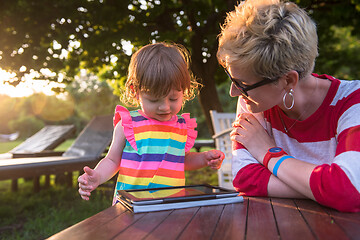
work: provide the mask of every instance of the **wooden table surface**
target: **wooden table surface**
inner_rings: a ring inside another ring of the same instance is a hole
[[[75,239],[126,239],[130,240],[143,239],[183,239],[187,240],[194,239],[198,240],[205,239],[270,239],[307,239],[334,239],[338,240],[345,239],[360,239],[360,213],[342,213],[322,206],[310,200],[301,200],[270,198],[263,198],[245,197],[243,203],[192,208],[146,213],[133,214],[120,204],[107,209],[50,237],[49,239],[64,239],[68,240]]]

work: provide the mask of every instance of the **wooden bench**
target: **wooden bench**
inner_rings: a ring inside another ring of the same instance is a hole
[[[102,156],[104,152],[111,142],[113,129],[112,115],[106,116],[99,116],[92,119],[75,140],[71,146],[60,156],[23,158],[6,159],[0,161],[0,180],[15,179],[25,177],[32,177],[38,179],[40,175],[44,175],[57,174],[67,172],[68,174],[68,183],[72,182],[72,171],[81,170],[86,164],[93,168]],[[40,187],[38,184],[38,180],[34,181],[34,190],[38,191]]]
[[[23,142],[8,152],[9,153],[0,154],[0,161],[4,159],[21,158],[36,157],[55,156],[59,156],[64,152],[55,152],[54,149],[62,143],[69,138],[74,135],[75,131],[75,125],[47,125],[32,136],[28,138]],[[17,191],[18,188],[17,179],[13,179],[11,187],[12,191]],[[46,181],[49,181],[48,177]]]

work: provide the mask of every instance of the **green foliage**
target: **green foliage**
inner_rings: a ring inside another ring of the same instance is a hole
[[[13,132],[13,131],[8,124],[10,121],[15,119],[19,117],[21,112],[21,107],[23,104],[23,100],[18,98],[12,98],[6,95],[0,95],[0,133],[5,134]]]
[[[326,47],[320,48],[320,56],[317,62],[316,69],[319,73],[326,73],[334,76],[341,79],[346,79],[350,80],[355,79],[359,79],[360,73],[360,67],[359,69],[360,61],[360,39],[350,34],[352,33],[354,27],[343,27],[341,28],[333,26],[329,30],[332,34],[332,38],[336,40],[330,42],[326,42]]]
[[[88,120],[95,116],[102,115],[113,114],[115,109],[116,105],[120,103],[119,98],[113,94],[112,90],[109,86],[106,81],[99,81],[97,77],[89,74],[82,75],[66,87],[67,91],[70,95],[75,103],[75,106],[77,114],[80,118]]]
[[[199,51],[201,60],[209,58],[208,56],[201,57],[203,51],[215,53],[216,37],[219,31],[219,23],[223,19],[227,6],[221,1],[188,1],[135,1],[131,0],[117,1],[87,1],[45,0],[26,2],[19,0],[8,2],[2,5],[0,18],[1,34],[0,47],[2,57],[0,64],[2,68],[14,71],[20,76],[24,74],[18,70],[26,62],[27,72],[31,69],[38,70],[44,67],[48,67],[58,73],[62,70],[66,70],[68,78],[73,78],[80,67],[90,69],[94,72],[98,72],[104,65],[111,66],[121,75],[125,75],[129,59],[123,45],[124,41],[131,41],[135,49],[152,41],[170,40],[186,44],[191,50],[191,41],[199,35],[201,44],[194,52]],[[67,58],[60,58],[62,49],[69,51]],[[118,58],[117,64],[112,64],[110,59],[115,56]],[[233,6],[236,2],[232,0],[229,6]]]
[[[322,74],[329,74],[341,79],[359,79],[360,71],[358,67],[360,62],[360,57],[359,53],[360,45],[360,2],[357,0],[324,0],[320,1],[298,0],[295,2],[307,10],[315,21],[317,28],[319,39],[319,55],[315,67],[315,72]]]
[[[203,111],[206,115],[210,109],[221,109],[214,83],[214,74],[218,65],[216,60],[217,36],[220,30],[219,24],[223,21],[226,11],[233,7],[236,1],[229,1],[228,5],[219,0],[213,1],[198,0],[194,1],[135,1],[131,0],[117,1],[106,0],[102,1],[91,1],[41,0],[30,3],[19,0],[5,3],[0,10],[0,67],[18,74],[13,83],[15,86],[23,75],[33,70],[38,71],[43,68],[48,68],[55,73],[56,77],[40,76],[52,80],[59,80],[58,76],[62,75],[61,81],[67,83],[74,80],[80,69],[87,69],[91,72],[112,82],[116,93],[119,93],[118,88],[122,86],[130,58],[124,43],[131,42],[134,51],[144,45],[154,41],[170,41],[184,44],[192,54],[192,71],[205,84],[202,93],[205,98],[200,98]],[[26,63],[25,71],[19,70]],[[66,57],[60,54],[67,51]],[[207,101],[202,100],[210,96]]]
[[[44,127],[44,123],[43,122],[32,115],[23,115],[18,118],[14,120],[9,122],[9,125],[11,129],[15,132],[20,132],[20,136],[21,138],[25,138],[29,137],[38,131],[43,127]]]
[[[184,44],[191,52],[193,56],[194,72],[201,77],[206,76],[199,74],[201,69],[213,73],[217,65],[215,58],[217,43],[216,37],[220,30],[219,25],[223,23],[227,11],[232,10],[238,1],[212,1],[202,0],[190,1],[186,0],[174,1],[136,1],[132,0],[114,1],[107,0],[101,1],[86,1],[47,0],[29,1],[16,0],[3,2],[0,11],[0,64],[1,68],[15,72],[20,77],[34,69],[48,68],[57,73],[66,73],[64,81],[71,81],[80,69],[89,69],[93,72],[97,73],[107,66],[107,70],[102,74],[107,79],[119,79],[125,76],[129,58],[124,42],[129,40],[133,45],[134,50],[141,46],[150,42],[168,40]],[[320,39],[320,49],[325,48],[339,42],[331,27],[351,27],[350,35],[360,37],[360,2],[353,0],[323,0],[319,1],[299,0],[293,1],[306,9],[317,22]],[[324,49],[324,55],[319,57],[320,61],[329,58],[328,52]],[[68,51],[66,58],[60,54],[64,50]],[[27,67],[24,72],[19,70],[23,65]],[[115,56],[117,60],[115,64],[112,60]]]
[[[220,111],[224,105],[215,88],[228,80],[219,68],[216,58],[217,44],[217,37],[227,12],[233,10],[238,1],[205,0],[143,1],[128,0],[114,1],[110,0],[96,1],[81,0],[77,1],[57,0],[43,0],[31,1],[16,0],[3,2],[0,11],[0,67],[17,74],[12,83],[16,85],[25,74],[33,70],[38,71],[46,67],[55,72],[55,76],[40,76],[55,81],[61,81],[68,84],[73,81],[81,69],[85,69],[110,83],[118,96],[127,74],[127,69],[131,52],[150,42],[159,41],[170,41],[183,44],[191,52],[193,73],[204,85],[199,97],[200,104],[195,107],[201,109],[209,127],[208,111],[212,109]],[[331,74],[339,78],[350,79],[357,79],[359,75],[360,4],[359,0],[292,0],[307,10],[315,21],[318,29],[320,54],[314,72]],[[91,114],[81,110],[75,114],[88,120],[92,114],[97,114],[100,108],[91,107],[93,103],[81,101],[82,109],[91,109]],[[128,43],[132,43],[129,54]],[[113,106],[105,102],[105,106]]]
[[[44,94],[35,94],[29,97],[31,107],[28,112],[35,115],[40,119],[41,119],[45,122],[60,122],[65,120],[72,116],[74,111],[75,105],[74,101],[68,97],[63,98],[59,96],[47,96]]]
[[[204,168],[192,171],[186,171],[185,174],[186,181],[186,185],[193,185],[205,183],[217,186],[218,184],[218,180],[217,171],[207,167],[205,168]]]

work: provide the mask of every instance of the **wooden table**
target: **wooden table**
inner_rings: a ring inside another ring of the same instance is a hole
[[[310,200],[300,200],[269,198],[261,198],[245,197],[244,203],[192,208],[146,213],[133,214],[120,204],[109,208],[48,238],[51,239],[64,239],[68,240],[75,239],[127,239],[131,240],[142,239],[183,239],[187,240],[216,239],[226,240],[231,239],[292,239],[327,239],[360,239],[360,213],[342,213],[322,206]]]

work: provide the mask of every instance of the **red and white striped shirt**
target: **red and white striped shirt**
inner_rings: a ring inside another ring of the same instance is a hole
[[[277,146],[281,147],[290,155],[297,159],[317,165],[310,177],[310,188],[317,202],[324,205],[343,211],[355,212],[360,211],[360,97],[360,81],[347,81],[339,80],[327,75],[315,75],[314,76],[331,81],[331,86],[323,102],[316,112],[303,121],[298,121],[294,124],[296,120],[289,118],[276,106],[262,113],[254,114],[270,135],[274,137]],[[235,177],[233,182],[234,186],[242,195],[255,196],[267,196],[267,187],[271,172],[257,161],[241,144],[233,142],[232,172]],[[239,113],[247,111],[240,97]],[[287,134],[279,115],[287,127],[292,126]]]

